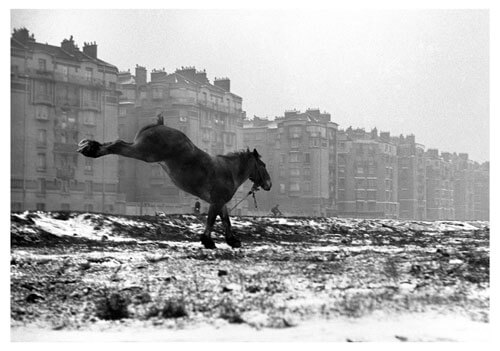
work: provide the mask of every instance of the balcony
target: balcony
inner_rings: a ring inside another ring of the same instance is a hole
[[[36,93],[36,94],[33,99],[33,103],[36,104],[43,104],[51,106],[55,105],[54,104],[54,98],[52,94],[40,93]]]
[[[191,98],[175,97],[171,97],[171,100],[172,104],[192,105],[194,105],[196,104],[196,102],[195,98]]]
[[[74,179],[75,173],[75,169],[71,167],[65,167],[63,168],[56,168],[56,178],[58,178],[64,180]]]
[[[91,110],[98,111],[100,110],[99,101],[95,100],[82,100],[81,104],[81,108]]]
[[[79,99],[62,96],[58,96],[56,99],[56,104],[62,107],[66,106],[71,107],[80,107],[80,104]]]
[[[52,74],[55,80],[60,81],[81,85],[86,86],[90,86],[105,89],[105,84],[104,80],[98,78],[90,77],[75,75],[66,74],[59,72],[53,72]]]

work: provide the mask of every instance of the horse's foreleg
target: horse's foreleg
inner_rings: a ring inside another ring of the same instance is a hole
[[[241,247],[241,241],[235,237],[231,230],[231,224],[229,215],[226,204],[224,205],[221,210],[221,219],[225,228],[225,236],[227,244],[234,248],[239,247]]]
[[[140,147],[135,143],[126,142],[122,140],[118,140],[114,142],[100,143],[93,140],[83,139],[78,145],[77,151],[87,157],[96,158],[107,155],[114,154],[132,158],[148,162],[157,162],[153,154],[141,151]]]
[[[208,249],[214,249],[216,248],[215,244],[211,238],[211,234],[212,228],[215,222],[217,214],[218,214],[219,210],[214,204],[211,204],[209,208],[208,213],[206,227],[204,232],[201,236],[200,238],[203,245]]]

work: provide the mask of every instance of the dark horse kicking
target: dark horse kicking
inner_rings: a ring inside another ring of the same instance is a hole
[[[205,232],[201,235],[201,241],[206,248],[212,249],[216,247],[211,237],[211,231],[218,214],[224,224],[226,242],[232,247],[241,247],[241,242],[232,234],[228,210],[226,205],[231,199],[240,185],[249,179],[254,183],[253,189],[261,187],[268,192],[271,188],[271,180],[264,163],[256,150],[236,152],[225,155],[211,156],[194,145],[188,137],[180,131],[163,125],[163,117],[159,114],[157,123],[143,127],[137,134],[132,143],[119,140],[102,144],[96,141],[84,139],[79,143],[77,151],[88,157],[96,158],[107,155],[114,154],[136,159],[151,163],[155,162],[160,164],[177,186],[184,191],[204,200],[210,204]]]

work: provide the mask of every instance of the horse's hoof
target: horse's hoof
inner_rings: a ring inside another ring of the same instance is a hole
[[[88,157],[96,158],[101,145],[99,142],[93,140],[83,139],[83,140],[79,142],[77,152],[79,152],[85,156]]]
[[[233,248],[237,248],[241,247],[241,241],[238,239],[234,237],[231,237],[226,239],[227,244]]]
[[[203,244],[205,248],[210,249],[216,249],[216,246],[212,239],[206,236],[203,236],[203,235],[199,238],[201,239],[201,243]]]

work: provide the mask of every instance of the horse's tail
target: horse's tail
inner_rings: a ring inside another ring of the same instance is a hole
[[[157,115],[157,125],[164,125],[164,118],[162,114],[161,113]]]

